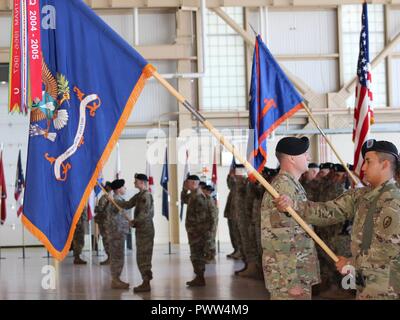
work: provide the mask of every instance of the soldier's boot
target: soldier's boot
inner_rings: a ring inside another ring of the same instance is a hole
[[[253,261],[247,263],[247,268],[244,270],[237,273],[238,275],[242,277],[253,278],[257,278],[259,271],[255,262]]]
[[[110,259],[108,255],[107,259],[101,262],[100,261],[100,265],[109,265],[110,263]]]
[[[79,265],[86,265],[87,263],[87,262],[81,259],[80,256],[75,256],[74,258],[74,262],[72,263]]]
[[[111,288],[114,289],[129,289],[129,283],[124,282],[122,281],[118,278],[113,278],[111,284]]]
[[[237,251],[236,253],[232,255],[232,258],[236,260],[242,259],[242,253],[241,255],[240,251]]]
[[[242,269],[235,271],[235,275],[239,275],[239,273],[244,272],[247,268],[248,265],[245,261],[244,267]]]
[[[134,287],[133,292],[137,293],[140,292],[147,292],[151,291],[150,282],[149,280],[143,280],[142,284],[136,287]]]
[[[197,287],[204,286],[206,285],[205,280],[203,275],[196,275],[196,277],[191,281],[186,282],[186,285],[190,287]]]

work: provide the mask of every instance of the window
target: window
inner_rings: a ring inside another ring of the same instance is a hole
[[[346,83],[356,75],[356,71],[359,51],[359,42],[361,27],[361,19],[362,5],[342,5],[342,12],[343,54],[343,60],[344,80]],[[384,47],[384,9],[383,5],[368,5],[369,42],[370,63]],[[386,63],[382,62],[372,70],[372,83],[373,103],[374,107],[382,107],[387,106],[386,77]],[[355,100],[354,93],[347,101],[348,107],[354,108]]]
[[[208,11],[207,18],[208,33],[207,34],[208,48],[206,48],[207,60],[207,75],[202,82],[202,111],[242,111],[247,109],[247,96],[245,68],[245,47],[244,42],[241,37],[213,12]],[[223,9],[240,25],[243,26],[243,9],[238,7],[236,8],[227,8]]]

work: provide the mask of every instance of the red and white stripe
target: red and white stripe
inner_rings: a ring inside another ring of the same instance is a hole
[[[354,169],[357,175],[362,176],[361,168],[364,160],[361,153],[361,148],[364,143],[368,138],[370,131],[370,127],[373,122],[373,108],[372,104],[373,98],[371,88],[371,79],[370,64],[367,64],[368,69],[367,78],[367,86],[362,86],[360,82],[358,82],[356,90],[356,101],[354,113],[354,119],[353,140],[355,148],[354,159]]]

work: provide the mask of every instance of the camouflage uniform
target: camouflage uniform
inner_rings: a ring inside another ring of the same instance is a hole
[[[234,252],[241,252],[241,245],[240,236],[238,228],[237,218],[235,216],[233,211],[234,207],[233,202],[234,202],[236,186],[236,180],[234,176],[228,175],[227,180],[227,184],[230,191],[228,195],[227,201],[224,212],[224,217],[228,219],[228,223],[229,233]]]
[[[246,207],[242,212],[241,210],[242,217],[240,220],[241,234],[245,234],[242,238],[243,248],[244,248],[246,261],[247,263],[252,262],[257,262],[257,251],[256,228],[255,222],[253,219],[253,209],[254,201],[256,197],[256,185],[248,180],[246,186],[246,190],[245,201]]]
[[[312,180],[305,180],[301,182],[302,185],[306,193],[307,197],[307,199],[315,202],[320,193],[319,184],[319,180],[314,179]]]
[[[360,282],[357,287],[357,299],[400,299],[400,191],[393,179],[376,188],[367,187],[351,190],[334,200],[323,203],[307,202],[298,202],[294,204],[298,212],[303,214],[307,222],[317,225],[329,225],[354,219],[351,238],[352,264],[358,273],[360,278],[364,280],[364,285]],[[367,215],[372,208],[373,218],[372,241],[368,253],[363,253],[360,247],[362,243],[364,225]],[[375,210],[372,203],[376,204]]]
[[[215,258],[216,254],[216,240],[218,224],[218,218],[219,213],[216,201],[213,197],[209,197],[213,210],[212,209],[214,223],[213,224],[213,229],[211,230],[211,234],[209,239],[209,243],[208,248],[209,246],[208,258],[211,259]]]
[[[254,187],[255,196],[254,199],[252,213],[252,223],[254,224],[255,232],[255,236],[257,257],[257,262],[261,267],[262,261],[262,257],[261,232],[261,206],[262,200],[265,190],[264,186],[260,184],[256,184]]]
[[[123,269],[124,264],[125,246],[126,235],[129,231],[129,223],[124,216],[123,212],[119,212],[117,208],[110,201],[106,207],[107,223],[108,227],[107,229],[109,242],[110,258],[110,264],[111,274],[113,279],[119,279]],[[114,198],[117,203],[125,200],[119,195],[114,195]]]
[[[311,286],[320,282],[319,275],[319,269],[317,255],[315,248],[314,242],[289,214],[285,213],[280,213],[275,206],[272,196],[266,191],[263,197],[261,211],[261,230],[263,253],[263,269],[266,286],[271,295],[271,299],[296,299],[289,295],[288,290],[295,286],[301,286],[305,293],[300,299],[311,299]],[[289,174],[280,172],[278,176],[273,180],[272,185],[279,194],[285,194],[293,199],[306,201],[306,194],[302,185]]]
[[[240,253],[246,262],[246,256],[248,249],[248,239],[247,235],[248,231],[248,217],[246,214],[246,191],[247,179],[243,177],[234,177],[234,185],[232,191],[232,202],[231,207],[232,215],[232,219],[234,222],[234,236],[238,239]]]
[[[95,208],[95,212],[96,214],[94,218],[94,221],[98,224],[99,228],[99,231],[102,238],[104,248],[106,253],[108,257],[110,256],[109,243],[109,239],[107,238],[108,234],[106,229],[107,227],[107,223],[106,207],[109,201],[108,196],[109,198],[109,194],[103,194],[99,200]]]
[[[195,275],[201,277],[204,275],[206,260],[206,256],[209,251],[208,245],[209,245],[208,239],[210,239],[214,225],[213,209],[214,207],[210,198],[203,194],[200,188],[197,189],[188,193],[188,190],[182,190],[181,195],[181,200],[188,205],[185,223],[186,231],[187,231],[190,248],[190,257],[193,267]]]
[[[72,244],[73,254],[75,258],[79,258],[80,255],[84,246],[84,239],[85,233],[84,224],[86,220],[87,222],[87,206],[85,206],[84,210],[81,215],[81,216],[76,225],[75,233],[74,234]]]
[[[320,263],[321,275],[322,280],[321,285],[327,288],[333,285],[340,284],[341,279],[331,258],[317,245],[318,258]],[[328,175],[319,180],[318,186],[319,192],[318,194],[314,194],[313,201],[322,202],[333,200],[345,192],[344,184],[342,183],[333,182],[330,176]],[[339,223],[334,225],[320,227],[316,227],[315,230],[318,235],[333,251],[338,253],[337,246],[339,236],[343,228],[344,223]],[[344,246],[346,242],[346,238],[341,235],[341,246]],[[350,238],[348,235],[347,240],[347,246],[350,247]]]
[[[142,190],[127,201],[120,200],[115,202],[121,207],[125,209],[130,209],[135,207],[134,214],[134,225],[136,229],[135,235],[136,243],[136,257],[139,270],[143,280],[152,280],[152,270],[151,272],[152,264],[152,258],[154,243],[154,226],[153,222],[154,212],[154,203],[152,195],[148,190]]]

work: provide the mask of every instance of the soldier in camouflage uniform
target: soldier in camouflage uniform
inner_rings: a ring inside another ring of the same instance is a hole
[[[257,247],[256,230],[256,222],[253,218],[253,209],[254,201],[256,197],[256,185],[247,178],[246,191],[244,201],[245,205],[244,210],[239,211],[240,215],[239,223],[242,242],[242,246],[245,258],[246,269],[235,273],[240,276],[254,278],[258,279],[262,270],[261,266],[258,263]]]
[[[110,200],[106,208],[107,222],[108,227],[107,229],[108,233],[110,256],[110,266],[112,279],[111,288],[116,289],[129,289],[129,283],[125,283],[119,279],[123,269],[125,257],[125,246],[126,236],[129,231],[129,225],[130,221],[125,210],[120,211]],[[117,179],[112,182],[111,187],[113,191],[115,201],[119,201],[124,200],[122,196],[126,193],[125,180],[121,179]]]
[[[240,236],[238,228],[237,218],[235,217],[234,210],[234,203],[236,188],[235,169],[232,169],[229,173],[227,177],[227,184],[230,191],[227,200],[224,212],[224,217],[227,218],[228,222],[229,233],[232,245],[234,249],[232,253],[227,255],[228,258],[239,259],[241,258],[241,245]]]
[[[211,236],[208,241],[209,241],[209,246],[208,244],[209,251],[207,255],[206,254],[207,264],[215,264],[216,262],[215,258],[216,256],[216,241],[218,225],[218,216],[219,212],[218,209],[217,200],[215,196],[213,196],[213,192],[216,190],[211,185],[207,185],[202,188],[203,193],[207,196],[208,196],[211,201],[211,203],[213,206],[213,218],[214,220],[213,229],[210,236]]]
[[[318,246],[317,249],[320,264],[321,274],[321,289],[323,292],[319,295],[324,298],[346,298],[348,293],[340,289],[341,277],[337,272],[335,266],[332,262],[331,258]],[[345,170],[343,166],[339,164],[326,163],[324,167],[329,167],[329,173],[321,179],[319,184],[320,190],[316,197],[307,200],[322,202],[332,200],[338,197],[346,191],[345,186],[345,181],[343,178],[345,174]],[[330,248],[336,252],[338,252],[338,240],[343,229],[344,223],[339,223],[337,224],[328,226],[316,227],[316,232],[319,236]],[[350,239],[348,239],[348,246],[350,246]]]
[[[265,283],[272,300],[283,299],[287,300],[300,299],[311,299],[312,286],[320,281],[317,255],[314,242],[289,214],[279,212],[275,206],[272,196],[266,191],[263,197],[261,209],[261,232],[263,252],[263,266]],[[276,148],[276,155],[280,163],[280,171],[271,184],[280,195],[285,194],[297,200],[306,200],[306,192],[298,180],[307,169],[309,140],[304,137],[300,139],[292,137],[286,137],[279,141]]]
[[[307,199],[313,201],[317,197],[320,192],[319,188],[318,187],[318,181],[316,178],[319,172],[319,168],[318,164],[314,163],[310,163],[308,166],[308,171],[303,174],[302,176],[301,183],[306,192],[307,196]]]
[[[275,203],[281,212],[288,206],[293,206],[295,210],[303,215],[307,222],[320,225],[328,225],[354,218],[351,247],[352,257],[338,256],[339,260],[336,265],[338,271],[344,272],[343,266],[353,265],[356,271],[357,299],[400,299],[400,191],[395,182],[394,177],[396,169],[399,165],[399,160],[397,148],[392,143],[385,141],[367,140],[362,147],[362,154],[365,161],[362,169],[365,179],[369,182],[370,186],[358,189],[350,190],[335,200],[322,203],[291,201],[287,196],[281,196]]]
[[[231,207],[232,219],[234,222],[234,237],[238,239],[237,241],[239,245],[239,251],[237,255],[232,257],[235,259],[242,259],[244,263],[244,267],[242,269],[235,271],[235,275],[247,268],[246,256],[247,248],[243,247],[248,244],[247,233],[243,232],[248,229],[245,227],[248,226],[248,220],[246,214],[246,206],[247,178],[246,176],[247,174],[245,167],[241,164],[237,164],[235,168],[235,173],[232,179],[234,181],[232,191],[232,200]]]
[[[135,194],[132,198],[127,201],[121,200],[116,200],[116,202],[121,208],[128,209],[135,207],[134,214],[134,220],[131,221],[130,225],[136,229],[135,235],[136,243],[136,254],[137,264],[143,280],[142,284],[134,288],[134,292],[147,292],[151,290],[150,284],[150,280],[152,280],[152,258],[154,242],[154,226],[153,222],[154,212],[154,203],[152,195],[148,190],[147,184],[148,182],[148,177],[144,174],[135,174],[135,187],[139,189],[139,193]]]
[[[107,255],[107,259],[101,262],[100,265],[108,265],[110,262],[109,240],[107,237],[108,234],[106,230],[107,226],[106,222],[107,220],[106,211],[105,209],[109,201],[110,194],[112,190],[111,187],[111,182],[107,181],[104,188],[108,194],[103,194],[100,198],[95,208],[95,212],[96,214],[94,218],[95,223],[97,223],[99,228],[100,235],[101,235],[104,248]]]
[[[204,194],[199,187],[200,178],[195,175],[190,175],[184,183],[181,195],[181,200],[188,206],[187,211],[185,225],[188,237],[190,248],[190,257],[196,277],[192,280],[185,283],[189,286],[205,286],[204,272],[205,272],[206,257],[209,250],[208,246],[209,244],[208,239],[210,239],[214,226],[213,207],[212,200]]]
[[[85,221],[87,221],[87,205],[86,205],[81,215],[81,216],[76,225],[76,227],[72,242],[72,247],[74,258],[74,264],[83,265],[87,264],[87,262],[81,259],[80,256],[82,252],[82,250],[84,246],[84,238],[85,234],[84,225]]]

